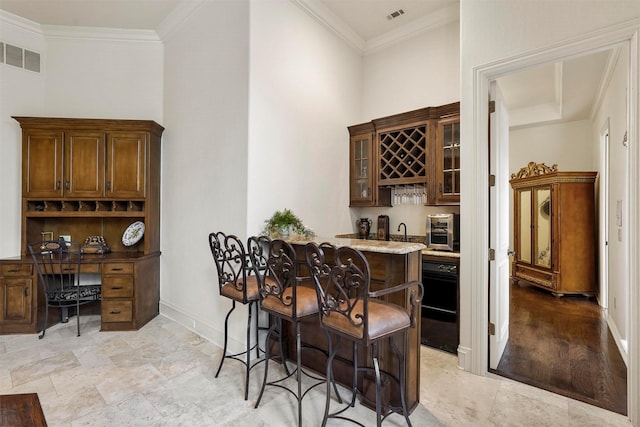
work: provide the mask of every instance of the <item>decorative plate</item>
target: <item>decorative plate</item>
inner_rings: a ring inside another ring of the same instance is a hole
[[[139,242],[142,238],[144,234],[145,230],[145,224],[141,221],[136,221],[128,226],[124,232],[122,238],[122,242],[126,247],[132,246]]]

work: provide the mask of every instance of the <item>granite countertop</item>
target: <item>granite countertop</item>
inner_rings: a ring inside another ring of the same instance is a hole
[[[460,258],[459,250],[455,252],[430,249],[423,244],[425,239],[424,236],[409,235],[407,238],[408,242],[403,242],[403,235],[390,234],[390,241],[378,241],[375,234],[371,234],[369,239],[364,240],[356,238],[357,235],[353,234],[342,234],[336,235],[336,239],[345,240],[356,240],[359,242],[365,242],[375,244],[372,242],[389,243],[409,243],[422,245],[422,254],[431,256],[453,258]]]
[[[353,238],[333,237],[317,237],[306,239],[293,237],[287,240],[291,244],[305,245],[312,241],[319,244],[325,242],[329,243],[337,247],[345,246],[349,246],[362,251],[396,254],[405,254],[426,249],[425,245],[421,243],[411,242],[369,240]]]

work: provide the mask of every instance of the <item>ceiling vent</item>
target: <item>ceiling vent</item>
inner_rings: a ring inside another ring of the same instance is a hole
[[[387,19],[390,20],[397,18],[405,13],[403,9],[399,9],[387,15]]]

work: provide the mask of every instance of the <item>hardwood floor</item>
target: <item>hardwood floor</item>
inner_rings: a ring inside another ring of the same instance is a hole
[[[495,373],[499,375],[622,414],[627,415],[627,390],[626,385],[627,369],[609,330],[602,310],[594,299],[581,296],[566,296],[556,299],[549,292],[524,284],[511,284],[510,323],[510,337],[502,358]]]

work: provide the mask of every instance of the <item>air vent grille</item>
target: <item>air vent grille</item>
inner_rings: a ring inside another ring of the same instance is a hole
[[[387,15],[387,19],[390,20],[397,18],[405,13],[403,9],[399,9],[395,11],[390,13],[391,14]]]
[[[2,42],[0,42],[0,63],[5,63],[12,66],[35,72],[40,73],[41,67],[40,54],[29,50]]]

